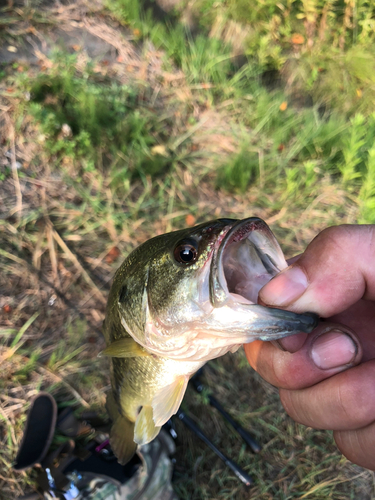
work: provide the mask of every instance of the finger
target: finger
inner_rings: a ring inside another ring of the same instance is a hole
[[[373,264],[375,257],[375,225],[354,226],[344,225],[329,228],[320,233],[310,244],[300,258],[263,287],[259,294],[259,301],[263,304],[290,309],[296,312],[312,311],[323,317],[329,317],[344,310],[362,298],[375,300],[375,268]]]
[[[371,470],[375,470],[375,421],[368,426],[359,429],[348,431],[335,431],[333,435],[337,445],[340,450],[348,459],[354,463]]]
[[[301,348],[306,341],[308,335],[305,333],[298,333],[300,334],[291,335],[282,339],[269,341],[274,345],[283,351],[287,351],[293,353],[301,349]]]
[[[289,259],[287,259],[287,263],[289,266],[293,264],[295,262],[300,258],[301,254],[299,254]]]
[[[283,405],[288,414],[297,422],[316,428],[336,430],[353,430],[367,426],[375,421],[375,360],[371,360],[332,377],[306,389],[293,391],[280,389],[280,397]]]
[[[251,365],[262,377],[275,386],[287,389],[300,389],[311,386],[331,376],[359,363],[362,356],[362,349],[358,339],[354,332],[343,326],[326,323],[321,323],[307,338],[302,347],[293,354],[280,350],[269,342],[256,341],[244,346],[246,355]]]
[[[375,301],[361,300],[341,313],[330,318],[329,321],[331,322],[344,324],[348,327],[354,329],[360,339],[363,352],[362,362],[375,358],[375,326],[374,322],[375,314]]]

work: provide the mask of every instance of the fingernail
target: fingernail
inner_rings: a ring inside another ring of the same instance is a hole
[[[323,334],[316,339],[312,346],[311,355],[313,361],[317,367],[324,370],[336,368],[350,364],[355,358],[357,351],[357,347],[350,336],[338,330],[333,330],[324,334]]]
[[[292,266],[283,271],[263,287],[259,293],[259,297],[262,302],[268,305],[281,306],[287,306],[299,298],[305,291],[308,285],[307,277],[300,267],[296,266]]]

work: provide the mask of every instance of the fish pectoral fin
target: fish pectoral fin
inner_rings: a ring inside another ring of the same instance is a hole
[[[234,353],[238,351],[238,350],[241,346],[241,344],[238,344],[233,346],[228,350],[232,353]]]
[[[135,424],[120,414],[112,393],[109,393],[107,397],[107,410],[113,422],[110,432],[110,445],[120,464],[124,465],[132,458],[136,451],[137,445],[134,441],[134,428]]]
[[[143,347],[133,340],[133,338],[122,338],[111,343],[102,353],[102,355],[111,357],[122,358],[134,357],[145,356],[151,356]]]
[[[160,389],[155,395],[152,401],[153,417],[156,426],[161,426],[170,419],[171,416],[177,412],[181,403],[186,390],[189,379],[189,376],[180,376],[171,384]]]
[[[138,416],[135,423],[134,434],[134,440],[137,444],[141,445],[146,444],[150,442],[157,436],[160,431],[160,427],[155,425],[153,418],[153,410],[151,406],[143,406],[143,407]]]

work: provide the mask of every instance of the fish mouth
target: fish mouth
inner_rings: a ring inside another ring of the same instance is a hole
[[[210,286],[210,297],[213,305],[219,307],[231,300],[246,304],[257,304],[259,290],[287,265],[281,249],[275,237],[265,222],[257,217],[252,217],[237,222],[230,227],[214,253],[211,263]]]

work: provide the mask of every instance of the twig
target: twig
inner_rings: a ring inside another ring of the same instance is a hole
[[[57,382],[62,384],[68,388],[73,395],[81,404],[87,408],[90,408],[90,406],[74,388],[60,376],[54,373],[48,369],[40,365],[39,364],[38,369],[39,370],[43,372],[49,376]]]
[[[264,180],[264,154],[262,148],[259,148],[258,152],[259,164],[259,183],[261,190],[262,188],[263,190],[265,181]]]
[[[278,220],[283,218],[287,210],[286,206],[285,208],[284,206],[278,213],[271,217],[266,219],[266,221],[268,225],[272,224]]]
[[[13,178],[15,187],[17,202],[15,209],[12,213],[17,213],[18,219],[21,215],[22,211],[22,194],[19,179],[17,168],[16,160],[15,141],[14,128],[11,123],[9,126],[9,132],[11,148],[11,165]]]
[[[13,444],[14,445],[18,444],[17,443],[16,437],[14,431],[14,429],[8,417],[4,411],[1,405],[0,406],[0,413],[4,420],[7,424],[9,429]]]
[[[133,45],[128,41],[132,38],[125,39],[123,36],[119,37],[119,32],[104,23],[96,22],[86,17],[83,22],[85,28],[88,32],[101,39],[112,46],[117,50],[119,56],[124,64],[129,64],[140,68],[142,64]]]
[[[45,230],[40,232],[39,231],[35,247],[32,258],[32,265],[37,269],[40,271],[41,265],[41,257],[43,253],[44,252],[42,247],[45,234]]]
[[[100,335],[102,334],[101,330],[96,327],[85,314],[81,312],[77,306],[71,301],[67,297],[67,296],[52,283],[48,279],[43,276],[39,270],[22,259],[0,248],[0,255],[2,255],[6,258],[15,262],[23,266],[31,273],[36,276],[46,285],[51,288],[60,299],[64,302],[67,307],[75,312],[77,316],[88,323],[92,329],[94,331]]]
[[[52,225],[49,220],[48,222],[47,220],[46,229],[47,240],[52,269],[55,283],[61,288],[61,284],[59,278],[57,257],[54,242],[54,238]]]
[[[63,251],[64,251],[81,273],[84,278],[89,285],[94,289],[94,292],[98,299],[104,304],[106,304],[106,300],[102,293],[79,262],[77,258],[72,252],[69,248],[64,241],[56,231],[56,230],[52,228],[52,234],[54,238]]]

